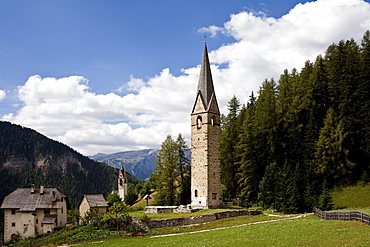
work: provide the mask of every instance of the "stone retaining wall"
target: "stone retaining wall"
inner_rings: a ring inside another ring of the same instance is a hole
[[[171,219],[155,220],[143,221],[135,217],[131,216],[132,222],[138,225],[143,229],[147,230],[150,229],[166,227],[175,226],[181,226],[197,224],[205,223],[225,218],[234,217],[245,215],[257,215],[263,213],[259,210],[255,210],[251,211],[247,210],[235,210],[233,211],[229,211],[219,212],[211,214],[199,215],[183,218],[175,218]]]

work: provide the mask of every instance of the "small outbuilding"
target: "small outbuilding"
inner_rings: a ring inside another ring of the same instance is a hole
[[[82,220],[85,216],[85,214],[93,209],[98,210],[96,211],[100,214],[106,214],[108,210],[108,204],[103,195],[101,194],[85,194],[79,206],[80,216]]]

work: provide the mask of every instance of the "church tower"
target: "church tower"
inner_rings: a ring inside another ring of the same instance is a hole
[[[124,201],[124,198],[128,191],[128,186],[127,175],[123,165],[122,166],[119,172],[118,179],[118,194],[120,198]]]
[[[221,206],[222,201],[222,197],[220,185],[220,113],[214,89],[207,49],[206,43],[205,43],[201,68],[195,103],[191,115],[191,148],[192,152],[191,159],[191,206],[205,208],[217,208]]]

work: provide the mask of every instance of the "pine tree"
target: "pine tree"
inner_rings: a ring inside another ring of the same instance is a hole
[[[180,134],[175,142],[170,134],[168,135],[163,143],[162,143],[160,151],[157,156],[157,165],[155,166],[155,170],[151,175],[150,179],[157,192],[155,199],[157,205],[178,205],[181,203],[187,204],[190,200],[190,168],[189,161],[185,155],[185,150],[187,146],[183,138]]]
[[[258,176],[258,168],[256,160],[256,140],[254,124],[255,110],[255,104],[256,100],[252,91],[250,99],[245,110],[243,123],[239,137],[239,142],[237,147],[237,151],[239,160],[237,164],[239,165],[237,174],[239,190],[239,196],[242,200],[242,204],[249,205],[256,203],[257,201],[258,186],[260,179]]]
[[[284,192],[283,183],[283,177],[281,172],[278,168],[276,163],[271,163],[266,169],[264,176],[261,181],[259,186],[259,190],[258,199],[260,203],[262,203],[263,208],[273,208],[277,210],[281,210],[281,205]]]
[[[341,119],[338,124],[334,121],[334,111],[331,107],[328,111],[327,116],[324,122],[324,125],[320,132],[320,135],[316,145],[315,159],[315,163],[316,173],[322,175],[327,181],[329,186],[332,186],[337,183],[346,184],[351,184],[351,177],[350,175],[353,171],[355,165],[349,160],[348,155],[349,152],[344,145],[344,141],[346,137],[346,133],[344,131],[343,121]]]
[[[231,199],[236,197],[237,189],[238,188],[237,184],[236,175],[238,167],[237,165],[238,159],[236,148],[238,142],[238,138],[240,130],[240,125],[238,119],[240,108],[240,104],[238,99],[234,96],[228,103],[228,108],[229,112],[225,119],[224,118],[223,127],[221,133],[220,144],[221,162],[221,182],[225,187],[226,189],[224,194],[224,198]]]
[[[177,201],[177,189],[179,185],[178,180],[179,173],[178,172],[178,159],[177,155],[176,142],[173,140],[171,135],[167,135],[166,140],[162,143],[160,151],[157,156],[157,164],[155,167],[155,171],[152,173],[151,178],[152,182],[158,193],[157,194],[155,200],[158,205],[176,205]]]
[[[330,191],[328,187],[327,181],[325,178],[322,188],[322,192],[319,198],[318,204],[318,208],[321,210],[325,211],[332,210],[333,208],[332,199]]]
[[[186,157],[185,152],[189,147],[187,145],[185,139],[181,136],[183,135],[179,134],[176,141],[177,148],[178,170],[180,175],[180,179],[179,184],[180,182],[179,190],[180,188],[179,202],[181,205],[185,205],[190,203],[191,201],[191,180],[190,176],[191,172],[190,162],[188,158]]]

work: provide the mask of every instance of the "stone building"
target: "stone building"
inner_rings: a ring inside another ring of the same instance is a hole
[[[125,195],[127,195],[128,189],[128,184],[127,175],[123,165],[122,166],[119,172],[118,179],[118,194],[120,198],[121,198],[123,202],[124,200]]]
[[[39,189],[33,186],[30,188],[19,188],[14,191],[5,197],[0,209],[4,209],[4,242],[9,242],[13,237],[18,236],[22,238],[33,237],[37,234],[51,232],[57,227],[65,226],[67,222],[67,209],[68,203],[65,195],[55,188],[45,188],[41,185]]]
[[[219,208],[222,202],[222,197],[220,185],[220,114],[213,83],[208,55],[207,47],[205,42],[202,62],[195,103],[191,115],[191,148],[192,152],[191,159],[191,206],[194,208]]]
[[[81,219],[83,219],[88,211],[90,211],[93,209],[97,210],[97,213],[102,214],[106,214],[108,210],[108,204],[104,198],[105,197],[101,194],[85,194],[79,206],[80,216]]]

